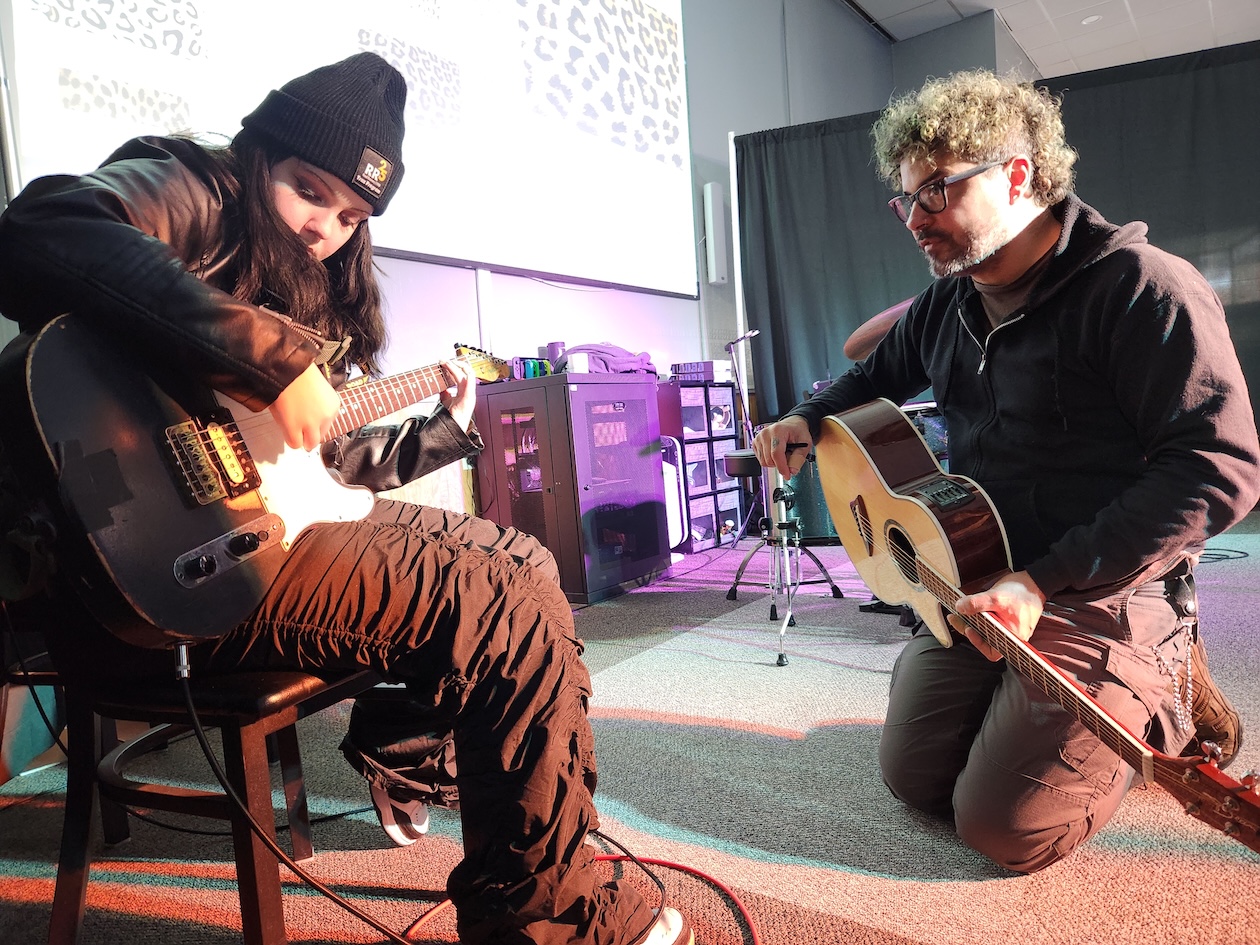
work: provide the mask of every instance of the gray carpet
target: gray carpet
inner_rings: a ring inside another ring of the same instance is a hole
[[[734,602],[725,593],[751,540],[734,550],[713,550],[680,560],[664,579],[575,613],[596,687],[592,711],[602,776],[597,800],[605,832],[640,855],[657,859],[670,896],[695,920],[701,945],[753,943],[742,905],[766,945],[810,943],[987,943],[1260,943],[1260,856],[1183,813],[1169,795],[1155,787],[1136,790],[1095,840],[1066,861],[1032,877],[1009,874],[958,844],[949,825],[906,811],[889,796],[877,776],[876,750],[890,667],[907,635],[895,616],[860,611],[868,597],[839,547],[814,548],[847,597],[835,601],[822,583],[802,587],[784,642],[789,664],[777,666],[780,622],[771,620],[765,587],[743,586]],[[439,810],[430,835],[409,849],[387,847],[358,780],[334,750],[347,712],[341,705],[301,724],[314,813],[357,812],[317,825],[314,873],[400,932],[435,902],[459,853],[459,819]],[[177,834],[140,822],[125,847],[101,851],[94,867],[84,943],[227,943],[239,940],[228,840]],[[1229,774],[1260,766],[1260,653],[1252,626],[1259,601],[1260,523],[1250,522],[1218,541],[1198,571],[1204,623],[1214,674],[1257,732]],[[43,942],[55,868],[64,773],[57,765],[0,787],[0,941],[20,945]],[[291,941],[314,943],[379,941],[381,937],[293,881],[285,905]],[[195,744],[189,740],[143,762],[144,768],[194,782],[208,778]],[[420,942],[453,942],[453,919],[447,910],[413,937]],[[753,559],[746,580],[764,581],[769,559],[763,549]],[[635,870],[608,863],[605,868],[651,890]],[[804,578],[818,574],[806,560]]]

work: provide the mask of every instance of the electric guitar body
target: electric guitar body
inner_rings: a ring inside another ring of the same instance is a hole
[[[73,316],[61,316],[32,336],[21,336],[6,348],[0,362],[0,386],[5,401],[0,433],[30,493],[43,500],[57,522],[59,555],[68,554],[77,588],[94,615],[120,638],[140,646],[160,646],[221,635],[250,613],[273,581],[298,533],[315,522],[357,520],[369,513],[374,499],[369,489],[338,483],[324,466],[318,453],[289,449],[269,412],[254,413],[207,387],[175,376],[157,378]],[[344,389],[336,436],[447,388],[449,380],[437,366]],[[489,367],[474,367],[480,377],[501,376],[505,364],[484,358]]]

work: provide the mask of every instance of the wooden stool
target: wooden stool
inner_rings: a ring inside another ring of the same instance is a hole
[[[72,945],[77,941],[84,913],[95,795],[114,803],[197,815],[231,822],[245,945],[279,945],[286,942],[278,861],[270,848],[254,834],[247,819],[225,793],[138,782],[122,773],[126,762],[172,738],[176,727],[190,728],[192,723],[182,690],[174,681],[125,695],[82,692],[66,687],[68,767],[64,825],[49,932],[49,945]],[[382,678],[368,670],[332,681],[298,671],[264,671],[192,677],[192,700],[201,724],[221,730],[223,768],[227,779],[257,822],[275,835],[267,736],[275,736],[283,780],[294,860],[305,860],[314,855],[296,727],[297,720],[375,686]],[[102,744],[98,719],[137,721],[158,726],[116,747]]]

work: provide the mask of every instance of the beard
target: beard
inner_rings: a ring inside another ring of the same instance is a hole
[[[962,241],[946,240],[943,235],[928,231],[924,237],[941,240],[937,245],[937,255],[933,255],[926,250],[923,251],[931,273],[936,279],[963,276],[992,256],[1009,243],[1013,236],[1001,222],[993,221],[982,229],[965,232]]]

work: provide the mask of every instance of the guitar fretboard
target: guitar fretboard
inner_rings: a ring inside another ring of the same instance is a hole
[[[455,381],[441,365],[437,364],[401,373],[384,379],[357,384],[340,390],[342,405],[327,439],[333,439],[397,411],[426,399],[451,386]]]
[[[1001,523],[981,487],[963,476],[947,476],[963,496],[923,486],[934,486],[944,473],[908,417],[888,400],[878,400],[827,418],[815,447],[824,494],[845,548],[874,593],[891,602],[912,602],[942,645],[950,646],[951,627],[944,614],[952,614],[978,643],[986,644],[1128,765],[1175,797],[1185,812],[1260,853],[1260,775],[1248,771],[1239,782],[1222,773],[1206,745],[1202,754],[1174,758],[1146,744],[1092,698],[1087,690],[1047,660],[1032,643],[1021,639],[989,613],[963,617],[956,612],[963,588],[986,586],[1013,568]],[[947,539],[943,565],[938,566],[930,554],[941,554],[940,538]]]
[[[973,616],[958,616],[987,643],[999,652],[1019,672],[1071,714],[1149,782],[1154,779],[1153,751],[1109,715],[1082,690],[1030,646],[989,615],[982,614]],[[917,563],[921,582],[939,601],[953,613],[961,593],[920,559]]]
[[[903,574],[916,576],[919,582],[943,607],[966,623],[984,641],[996,650],[1020,673],[1071,714],[1149,782],[1154,780],[1154,754],[1151,748],[1127,730],[1073,682],[1038,653],[1030,644],[1016,636],[988,614],[969,616],[957,615],[956,607],[962,593],[923,558],[890,542],[887,550]],[[856,511],[861,534],[869,537],[874,535],[864,510]]]

